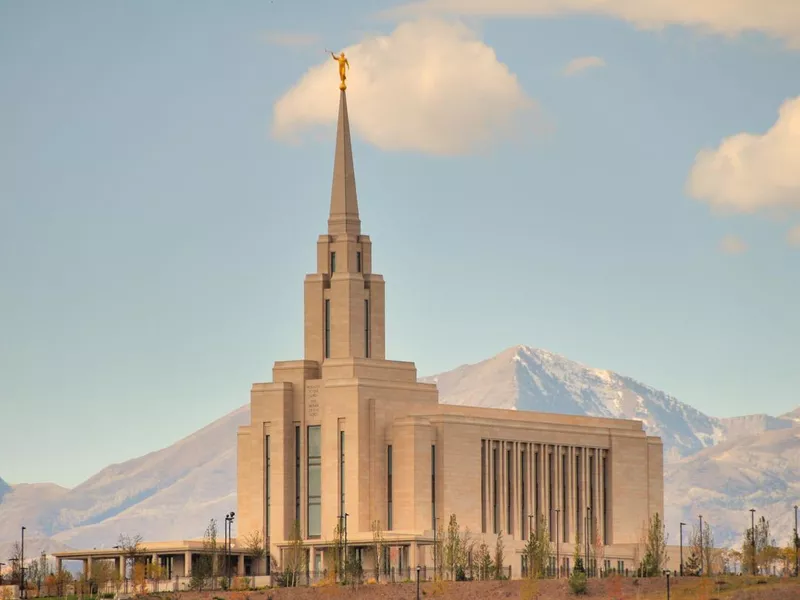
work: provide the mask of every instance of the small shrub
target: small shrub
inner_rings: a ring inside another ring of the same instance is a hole
[[[573,571],[568,581],[570,588],[575,595],[583,595],[587,593],[587,578],[585,573],[580,571]]]

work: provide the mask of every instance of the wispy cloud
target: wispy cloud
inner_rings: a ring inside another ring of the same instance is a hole
[[[595,56],[585,56],[572,59],[566,66],[563,72],[565,76],[571,76],[591,68],[605,67],[606,63],[603,58]]]
[[[800,96],[783,103],[779,110],[777,119],[773,126],[763,134],[739,133],[723,140],[717,148],[701,150],[696,157],[687,182],[687,191],[694,198],[708,203],[714,208],[732,212],[747,213],[792,209],[800,209]]]
[[[733,255],[737,255],[742,254],[747,251],[748,247],[746,243],[740,238],[734,235],[727,235],[720,241],[720,250],[726,254]]]
[[[275,31],[273,32],[267,32],[263,34],[262,39],[267,43],[278,46],[289,47],[299,47],[310,46],[320,42],[319,36],[310,33],[286,32]]]
[[[351,125],[356,133],[379,148],[390,150],[412,150],[430,154],[449,155],[475,152],[501,138],[523,132],[536,104],[524,93],[516,77],[497,57],[494,50],[478,39],[474,32],[463,24],[432,20],[402,22],[390,35],[369,35],[360,43],[345,49],[352,69],[348,72],[347,91]],[[323,63],[311,68],[274,106],[272,133],[276,138],[292,141],[301,133],[320,125],[335,123],[337,111],[338,72],[331,58],[327,57]]]
[[[673,25],[690,26],[704,32],[733,36],[748,32],[759,32],[784,40],[791,48],[800,49],[800,11],[796,0],[545,0],[416,0],[384,12],[382,16],[390,18],[407,18],[411,16],[442,14],[487,17],[545,17],[581,13],[615,18],[628,22],[641,29],[658,29]]]

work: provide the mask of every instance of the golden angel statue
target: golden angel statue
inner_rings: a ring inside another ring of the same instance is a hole
[[[340,90],[346,90],[346,68],[349,69],[350,67],[349,63],[343,51],[337,57],[335,53],[330,52],[332,58],[338,62],[339,70],[339,74],[341,82],[340,85]]]

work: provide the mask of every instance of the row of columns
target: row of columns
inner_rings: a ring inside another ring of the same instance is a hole
[[[587,506],[591,506],[592,530],[598,534],[602,543],[610,543],[611,531],[606,531],[607,525],[604,486],[606,482],[608,453],[606,449],[483,439],[482,444],[482,521],[484,532],[493,533],[501,531],[514,539],[528,539],[530,523],[527,515],[536,515],[534,528],[541,514],[549,525],[551,540],[555,541],[556,528],[555,521],[558,508],[558,534],[560,543],[574,543],[576,528],[581,540],[585,544]]]
[[[123,554],[118,556],[100,557],[96,557],[88,556],[82,559],[75,559],[83,561],[83,567],[84,575],[88,578],[92,571],[93,560],[113,560],[121,578],[126,578],[126,558]],[[183,552],[184,556],[184,567],[182,577],[191,577],[192,556],[200,553],[188,552]],[[245,572],[245,556],[241,554],[235,555],[237,559],[236,570],[236,575],[243,576]],[[171,553],[162,555],[155,553],[149,557],[149,564],[155,563],[159,565],[161,556],[179,556],[179,554]],[[56,569],[61,570],[63,558],[56,557]],[[177,576],[177,573],[171,571],[169,578]]]

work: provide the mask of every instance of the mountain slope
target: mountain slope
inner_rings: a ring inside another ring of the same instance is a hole
[[[790,539],[794,523],[793,506],[800,495],[800,426],[789,429],[769,430],[727,441],[665,467],[665,510],[667,523],[696,523],[699,513],[713,527],[717,544],[741,544],[742,533],[750,524],[749,508],[757,508],[756,519],[763,514],[769,519],[772,533],[781,544]],[[671,539],[678,540],[678,529],[671,531]]]
[[[725,438],[725,428],[719,419],[708,416],[662,392],[632,379],[607,370],[593,369],[554,353],[525,346],[517,346],[475,365],[464,365],[452,371],[423,379],[438,384],[441,403],[607,417],[637,419],[643,421],[648,433],[662,437],[667,458],[676,459],[717,443]]]
[[[590,368],[550,352],[519,346],[479,363],[423,379],[439,384],[441,401],[451,404],[642,419],[649,431],[661,437],[674,460],[666,467],[666,515],[672,541],[678,540],[670,525],[682,521],[692,524],[699,513],[713,525],[717,542],[738,542],[750,506],[766,513],[776,533],[789,531],[787,506],[800,495],[800,425],[800,409],[777,418],[759,415],[727,419],[709,417],[662,392],[617,373]],[[249,406],[243,406],[169,447],[105,469],[71,491],[51,484],[0,486],[0,549],[18,538],[20,525],[27,525],[33,551],[78,547],[114,546],[120,533],[140,534],[147,540],[199,538],[209,520],[236,508],[236,429],[249,421]]]
[[[222,502],[226,507],[235,505],[235,500],[227,501],[225,497],[235,493],[235,458],[236,432],[239,426],[249,421],[249,406],[244,406],[221,418],[195,433],[166,448],[126,462],[109,466],[70,491],[51,484],[22,485],[13,487],[0,504],[0,541],[16,539],[20,526],[25,524],[31,536],[52,537],[59,543],[71,545],[114,545],[120,533],[147,533],[162,540],[168,534],[178,537],[201,535],[209,519],[217,514],[216,505]]]

